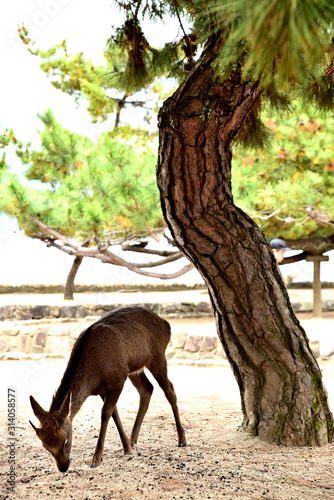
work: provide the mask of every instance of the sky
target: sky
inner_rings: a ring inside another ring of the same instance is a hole
[[[17,0],[13,2],[1,3],[0,14],[1,51],[2,71],[0,102],[0,125],[9,128],[13,127],[22,140],[39,140],[36,130],[38,126],[37,113],[45,111],[51,107],[60,121],[70,128],[75,127],[87,117],[84,110],[74,112],[75,106],[71,97],[63,94],[52,87],[50,83],[39,67],[39,58],[30,55],[26,47],[18,38],[17,27],[23,23],[29,30],[31,38],[36,41],[36,47],[47,49],[66,38],[70,53],[84,52],[85,56],[92,59],[95,64],[103,64],[103,50],[111,31],[112,13],[110,6],[110,0],[99,0],[95,2],[87,0]]]
[[[54,88],[39,67],[39,59],[30,54],[18,36],[17,27],[24,23],[38,48],[48,49],[66,38],[69,54],[83,52],[85,57],[92,60],[95,64],[104,64],[103,52],[113,24],[118,25],[121,19],[112,6],[113,0],[23,0],[16,0],[12,2],[0,2],[1,67],[0,94],[0,128],[14,128],[17,137],[25,142],[32,141],[36,146],[40,143],[37,129],[41,127],[36,115],[51,108],[56,118],[63,126],[83,135],[93,136],[96,125],[92,125],[84,107],[78,109],[70,96],[66,95]],[[53,248],[48,248],[41,242],[27,238],[18,232],[15,221],[0,215],[0,284],[43,283],[64,283],[73,259]],[[85,259],[77,277],[76,283],[125,283],[162,282],[157,279],[148,279],[114,266],[104,265],[94,259]],[[148,33],[152,45],[160,45],[166,40],[177,35],[177,26],[168,21],[164,26],[159,25],[151,27]],[[312,280],[312,263],[301,262],[292,269],[285,265],[282,269],[283,274],[298,275],[300,280]],[[195,270],[174,281],[192,283],[202,282],[202,279]],[[322,265],[322,279],[334,282],[334,271],[332,263]],[[17,158],[10,155],[6,158],[13,162],[13,168],[19,168],[20,164]]]

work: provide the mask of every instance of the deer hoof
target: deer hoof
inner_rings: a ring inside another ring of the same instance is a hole
[[[186,447],[187,443],[186,445],[186,441],[180,443],[179,442],[178,447]]]
[[[102,462],[102,458],[101,457],[100,461],[99,461],[95,459],[93,459],[93,460],[90,467],[93,468],[94,468],[98,467],[101,463]]]

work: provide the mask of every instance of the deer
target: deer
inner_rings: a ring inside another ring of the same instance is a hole
[[[170,324],[152,311],[140,306],[129,306],[114,310],[98,320],[82,332],[74,343],[68,362],[59,386],[52,398],[49,411],[44,410],[31,395],[30,402],[34,414],[41,424],[39,428],[29,421],[45,449],[50,452],[55,459],[59,471],[65,473],[70,465],[70,455],[72,443],[72,421],[87,398],[92,395],[99,395],[103,400],[100,431],[92,460],[91,467],[96,467],[101,464],[104,450],[104,444],[109,420],[112,416],[120,437],[125,455],[132,453],[137,442],[141,426],[149,405],[153,390],[153,386],[145,374],[144,368],[148,369],[161,387],[173,411],[178,437],[178,446],[182,447],[186,446],[185,432],[180,420],[176,394],[172,383],[167,376],[167,363],[165,352],[171,337]],[[126,434],[119,416],[116,404],[128,377],[139,393],[139,407],[132,430],[130,440]]]

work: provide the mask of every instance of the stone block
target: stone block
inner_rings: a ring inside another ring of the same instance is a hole
[[[3,307],[3,319],[10,319],[15,317],[16,306],[14,305],[8,305]]]
[[[21,327],[20,325],[20,330],[19,334],[20,336],[27,335],[31,337],[33,337],[35,333],[35,326],[33,325],[22,325]]]
[[[212,351],[210,352],[206,351],[206,352],[201,351],[199,355],[201,361],[202,360],[211,360],[213,359],[213,355]]]
[[[168,347],[170,348],[167,348],[165,355],[166,355],[166,359],[168,360],[172,359],[175,355],[175,351],[172,347]]]
[[[60,306],[59,309],[59,317],[62,318],[76,318],[77,316],[77,306]]]
[[[176,313],[176,312],[178,309],[178,304],[169,304],[164,308],[163,313],[167,315]]]
[[[29,352],[30,354],[32,343],[32,336],[30,335],[22,335],[22,333],[19,337],[19,349],[20,351],[28,354]]]
[[[5,336],[1,336],[0,339],[0,352],[6,352],[10,350],[10,344],[9,339],[10,337]]]
[[[199,351],[200,350],[201,342],[201,337],[197,335],[189,335],[187,338],[186,342],[185,347],[186,350],[194,353]]]
[[[202,339],[201,350],[204,351],[210,351],[215,350],[218,344],[218,340],[217,336],[204,336]]]
[[[31,315],[32,319],[40,319],[45,317],[49,315],[50,314],[50,310],[49,306],[41,305],[36,305],[31,308]]]
[[[77,309],[77,317],[80,318],[84,318],[89,315],[91,311],[87,307],[83,306],[78,306]]]
[[[206,302],[202,301],[204,302],[200,302],[196,304],[195,305],[197,310],[201,312],[209,313],[212,312],[212,308],[210,303],[208,302]]]
[[[59,306],[53,305],[54,306],[50,306],[49,311],[49,315],[53,317],[58,318],[59,316]]]
[[[14,336],[10,336],[8,337],[10,346],[10,351],[17,351],[18,349],[18,338],[17,336],[13,337]]]
[[[20,329],[15,323],[11,322],[4,322],[2,326],[1,333],[2,335],[15,336],[19,334],[20,330]]]
[[[224,359],[228,359],[227,358],[226,354],[222,346],[221,346],[219,347],[218,347],[215,353],[215,355]]]
[[[14,315],[15,319],[21,321],[28,320],[32,319],[31,310],[30,306],[22,305],[13,306],[16,307]]]
[[[34,344],[37,345],[38,345],[44,348],[46,344],[47,334],[47,330],[45,329],[41,329],[41,328],[37,330],[34,337]]]
[[[183,348],[187,340],[187,334],[175,334],[173,335],[172,336],[172,342],[173,348]]]
[[[39,345],[32,345],[31,349],[31,353],[43,353],[43,347]]]

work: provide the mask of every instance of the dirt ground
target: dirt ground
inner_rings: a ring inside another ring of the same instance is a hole
[[[91,469],[90,464],[99,431],[101,405],[100,398],[89,397],[74,420],[74,434],[70,469],[64,474],[58,472],[53,457],[43,449],[28,421],[37,422],[29,406],[28,397],[30,393],[47,409],[53,392],[58,385],[65,366],[64,360],[53,361],[36,368],[27,362],[4,362],[0,371],[0,378],[19,386],[18,407],[19,417],[16,452],[16,481],[14,493],[8,494],[5,489],[9,471],[6,429],[2,425],[0,452],[1,469],[0,499],[48,499],[53,498],[82,500],[100,499],[131,500],[183,499],[270,500],[329,500],[334,498],[334,444],[318,448],[291,448],[269,445],[247,436],[237,429],[242,419],[238,390],[233,376],[229,367],[212,367],[170,366],[169,373],[178,397],[180,413],[186,432],[188,445],[184,448],[177,448],[177,436],[170,407],[156,383],[151,404],[142,427],[137,448],[131,456],[124,456],[116,429],[111,420],[108,430],[103,462],[99,468]],[[124,427],[129,433],[137,412],[138,398],[135,389],[127,382],[118,405]],[[325,368],[326,382],[334,383],[333,367]],[[6,423],[6,408],[1,404],[1,420]]]

